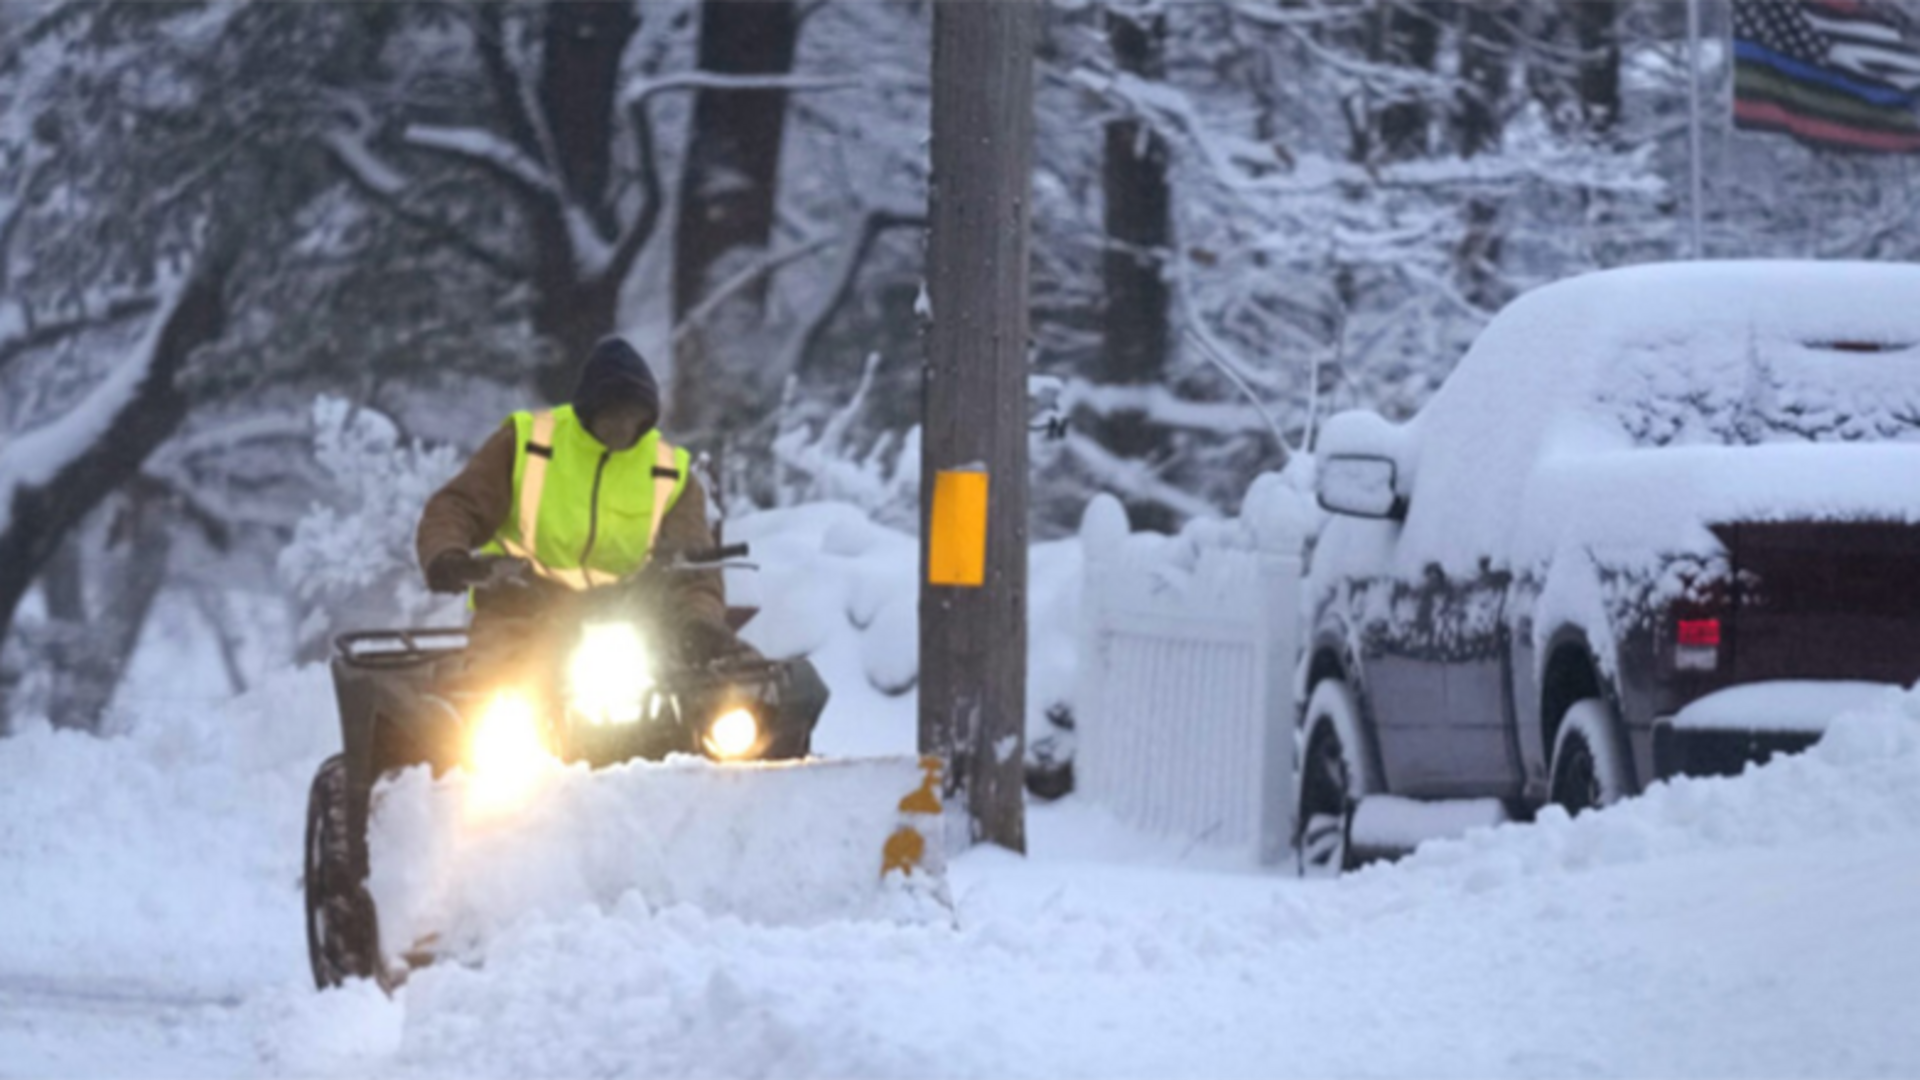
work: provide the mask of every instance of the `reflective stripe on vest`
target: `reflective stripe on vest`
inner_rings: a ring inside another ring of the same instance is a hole
[[[660,531],[665,514],[664,508],[670,508],[684,477],[678,458],[678,451],[662,439],[657,441],[653,482],[653,512],[649,517],[649,552]]]
[[[520,556],[540,565],[531,553],[537,550],[539,510],[544,489],[548,464],[551,459],[555,418],[552,411],[543,411],[533,415],[529,442],[532,446],[522,445],[517,452],[527,456],[518,498],[519,535],[526,554]],[[532,451],[535,446],[546,448],[545,454]]]
[[[665,517],[675,505],[687,481],[691,457],[652,432],[631,450],[611,454],[587,432],[567,406],[555,410],[516,415],[515,511],[486,548],[525,559],[538,575],[576,591],[612,583],[638,570],[650,556]]]

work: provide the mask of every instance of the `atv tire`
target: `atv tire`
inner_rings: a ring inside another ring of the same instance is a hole
[[[311,785],[307,819],[304,872],[307,938],[315,986],[323,990],[341,985],[350,978],[376,978],[380,972],[380,952],[375,905],[366,888],[368,860],[364,827],[356,829],[349,774],[344,757],[336,755],[323,762]]]

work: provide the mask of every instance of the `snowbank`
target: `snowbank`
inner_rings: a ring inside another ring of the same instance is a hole
[[[1391,871],[1369,870],[1353,878],[1355,887],[1376,887],[1390,881],[1400,888],[1458,887],[1477,892],[1528,878],[1547,878],[1605,867],[1667,861],[1740,848],[1778,849],[1827,844],[1891,834],[1920,839],[1920,689],[1885,693],[1880,706],[1835,717],[1820,742],[1803,754],[1776,759],[1735,778],[1684,778],[1652,785],[1644,794],[1602,812],[1572,819],[1556,806],[1543,809],[1533,826],[1481,829],[1460,839],[1431,843]]]
[[[0,973],[142,979],[182,992],[220,992],[304,964],[299,885],[305,789],[317,765],[338,743],[331,686],[322,668],[290,672],[227,704],[201,709],[178,705],[142,718],[127,736],[104,739],[37,726],[0,742],[0,892],[9,915],[0,918]]]
[[[1920,890],[1920,696],[1842,719],[1815,750],[1729,779],[1681,780],[1602,813],[1488,830],[1324,887],[1132,834],[1088,806],[1052,805],[1031,814],[1032,859],[979,850],[954,861],[955,922],[833,921],[799,929],[638,902],[561,906],[502,922],[481,966],[445,963],[417,973],[391,1002],[366,985],[318,995],[307,988],[295,886],[299,810],[324,711],[324,679],[309,671],[221,711],[109,742],[37,731],[0,743],[9,814],[0,823],[7,919],[0,920],[0,1062],[29,1071],[132,1075],[1072,1076],[1317,1075],[1910,1075],[1920,1068],[1920,1040],[1906,993],[1920,958],[1911,898]],[[546,863],[499,886],[565,890]],[[567,816],[605,819],[584,793]]]
[[[1912,1073],[1920,1056],[1905,990],[1920,953],[1909,900],[1920,878],[1920,699],[1910,694],[1897,708],[1843,720],[1818,751],[1732,779],[1680,781],[1602,814],[1489,830],[1322,888],[1091,837],[1114,828],[1069,805],[1035,813],[1033,860],[977,851],[955,862],[957,927],[837,923],[802,931],[705,918],[691,909],[584,911],[567,921],[530,923],[491,946],[486,970],[429,968],[407,986],[400,1062],[501,1076],[530,1071],[624,1075],[1004,1075],[1008,1076],[1331,1075],[1878,1075]]]

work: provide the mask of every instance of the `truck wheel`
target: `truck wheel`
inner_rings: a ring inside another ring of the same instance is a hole
[[[1358,711],[1349,688],[1337,678],[1318,683],[1309,699],[1305,727],[1308,736],[1298,778],[1299,796],[1295,843],[1301,877],[1331,877],[1351,868],[1348,833],[1352,805],[1369,792],[1366,767],[1360,755]]]
[[[321,764],[310,789],[306,834],[304,872],[307,940],[315,987],[323,989],[339,986],[348,979],[374,977],[378,973],[380,954],[375,906],[365,886],[368,864],[365,837],[351,830],[349,775],[344,758],[337,754]]]
[[[1628,794],[1624,755],[1614,711],[1603,699],[1591,698],[1575,702],[1567,711],[1556,735],[1551,773],[1550,799],[1573,815],[1613,803]]]

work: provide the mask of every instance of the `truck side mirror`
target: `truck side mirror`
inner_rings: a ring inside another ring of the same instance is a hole
[[[1320,506],[1331,513],[1364,518],[1404,520],[1408,501],[1396,491],[1397,467],[1392,459],[1380,456],[1360,455],[1338,455],[1325,458],[1318,465],[1316,476],[1317,495]]]

